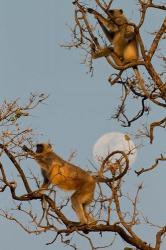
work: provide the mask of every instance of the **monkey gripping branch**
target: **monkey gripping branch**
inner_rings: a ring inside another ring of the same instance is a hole
[[[120,236],[124,241],[138,249],[148,250],[159,249],[161,243],[161,239],[165,232],[165,227],[158,231],[156,235],[156,245],[152,247],[144,241],[134,232],[133,228],[137,223],[138,216],[137,205],[139,193],[142,189],[141,185],[139,186],[130,209],[130,220],[126,216],[121,206],[122,193],[122,189],[124,178],[129,172],[129,162],[128,157],[123,151],[115,151],[110,154],[104,159],[100,169],[95,173],[91,174],[85,170],[66,161],[54,153],[50,144],[38,144],[36,147],[36,152],[32,151],[34,147],[34,132],[29,128],[22,129],[20,124],[22,119],[28,119],[31,110],[33,109],[45,100],[48,97],[44,95],[32,95],[29,100],[27,105],[23,106],[18,105],[18,99],[8,103],[5,101],[1,108],[1,125],[5,128],[2,133],[0,146],[1,152],[0,170],[1,174],[0,181],[1,185],[0,192],[5,194],[8,188],[11,194],[10,199],[15,200],[15,207],[10,209],[14,212],[11,212],[1,208],[0,215],[9,220],[14,221],[24,230],[28,233],[38,234],[49,231],[54,232],[56,235],[52,242],[47,243],[51,244],[60,237],[62,243],[73,246],[72,241],[69,236],[75,232],[80,236],[86,238],[92,247],[94,243],[88,232],[92,232],[101,234],[105,232],[114,234],[114,237]],[[68,204],[69,200],[65,201],[60,199],[59,191],[56,186],[66,190],[71,190],[75,189],[75,193],[71,196],[72,206],[78,218],[78,222],[69,220],[63,210]],[[41,185],[42,178],[35,175],[33,171],[33,166],[28,172],[23,163],[34,165],[34,159],[39,164],[44,180],[43,185]],[[113,163],[110,158],[117,155],[117,160]],[[15,173],[12,177],[9,173],[12,167]],[[30,218],[31,223],[26,224],[25,217]],[[91,209],[87,211],[87,206],[91,204]],[[115,239],[113,238],[110,243],[112,245]],[[39,201],[36,208],[35,201]],[[29,160],[26,159],[30,156]]]

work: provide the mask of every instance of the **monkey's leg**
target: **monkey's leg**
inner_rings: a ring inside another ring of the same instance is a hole
[[[90,224],[96,224],[97,222],[95,218],[91,215],[90,215],[88,211],[87,213],[87,206],[90,204],[88,203],[84,204],[83,205],[84,213],[87,219],[89,225]]]
[[[41,169],[41,174],[42,172],[43,178],[44,178],[43,183],[39,189],[40,191],[40,193],[44,194],[44,193],[47,189],[50,183],[48,177],[47,179],[46,171],[43,169]]]
[[[92,201],[95,187],[95,182],[93,181],[87,181],[82,187],[73,194],[71,198],[72,206],[76,213],[79,219],[81,224],[87,224],[88,222],[87,214],[84,208],[84,205],[88,204]]]
[[[121,58],[115,53],[113,49],[112,50],[110,55],[117,66],[124,66],[125,64],[124,60],[122,59],[124,58]]]
[[[112,49],[113,48],[105,47],[100,49],[99,49],[95,51],[92,51],[92,58],[95,59],[103,57],[107,57],[107,56],[111,55]]]
[[[121,60],[114,51],[113,48],[109,47],[106,47],[99,49],[95,51],[96,50],[92,50],[91,54],[93,59],[95,59],[103,57],[111,56],[117,66],[124,66],[125,64],[123,60]]]
[[[84,202],[83,207],[85,216],[86,216],[88,223],[89,224],[95,224],[97,223],[95,218],[87,212],[87,207],[92,201],[94,197],[95,183],[94,181],[93,184],[92,182],[89,186],[88,184],[88,188],[90,188],[88,194],[88,196],[86,202]]]
[[[88,222],[86,217],[84,211],[82,203],[82,193],[81,195],[79,191],[77,191],[72,195],[71,199],[72,207],[76,213],[77,216],[81,224],[87,224],[87,222]]]

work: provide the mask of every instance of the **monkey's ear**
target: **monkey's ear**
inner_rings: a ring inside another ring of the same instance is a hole
[[[123,10],[121,8],[120,10],[121,14],[123,14]]]
[[[51,150],[52,146],[49,142],[48,144],[48,145]]]

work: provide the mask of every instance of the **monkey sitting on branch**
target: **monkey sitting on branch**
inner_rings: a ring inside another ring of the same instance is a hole
[[[24,146],[23,149],[25,151],[29,154],[36,160],[40,167],[42,175],[43,175],[44,181],[40,189],[43,190],[47,189],[50,184],[53,184],[62,189],[66,191],[76,191],[72,194],[71,199],[72,207],[76,213],[81,225],[82,224],[90,224],[96,223],[95,219],[86,211],[86,207],[90,204],[93,199],[96,181],[88,172],[68,162],[63,160],[63,159],[53,152],[52,145],[43,143],[45,144],[36,144],[36,153]]]
[[[127,64],[138,60],[139,56],[138,48],[138,44],[136,34],[133,25],[130,24],[124,14],[122,9],[114,9],[107,11],[108,17],[108,18],[103,17],[101,14],[94,10],[88,7],[87,12],[88,12],[94,15],[103,31],[105,35],[111,44],[111,46],[95,50],[95,47],[91,48],[93,49],[92,54],[92,58],[96,59],[97,58],[111,56],[113,59],[117,66],[123,66]]]

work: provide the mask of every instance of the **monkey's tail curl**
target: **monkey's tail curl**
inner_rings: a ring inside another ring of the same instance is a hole
[[[97,182],[111,182],[116,181],[122,178],[127,172],[129,168],[129,159],[126,153],[122,151],[118,150],[114,151],[107,156],[103,161],[99,172],[99,175],[94,177],[95,178]],[[116,154],[121,154],[125,159],[125,167],[122,173],[121,173],[117,176],[115,178],[115,176],[111,178],[107,178],[103,177],[103,175],[104,169],[106,164],[113,155],[115,155]]]

